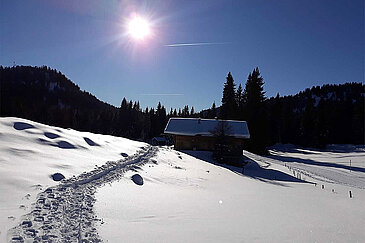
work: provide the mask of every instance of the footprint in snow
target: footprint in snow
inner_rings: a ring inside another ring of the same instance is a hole
[[[36,128],[32,125],[27,123],[21,122],[16,122],[13,124],[13,128],[17,130],[24,130],[34,128]]]
[[[90,138],[84,137],[85,142],[90,146],[100,146],[100,145],[96,143],[92,140]]]
[[[60,181],[64,179],[65,179],[64,175],[63,175],[60,173],[55,173],[51,175],[51,178],[55,181]]]
[[[142,186],[144,182],[143,183],[143,178],[138,174],[134,174],[131,179],[132,179],[133,182],[138,185]]]
[[[61,137],[57,134],[49,132],[45,132],[44,134],[47,138],[52,139],[58,138]]]

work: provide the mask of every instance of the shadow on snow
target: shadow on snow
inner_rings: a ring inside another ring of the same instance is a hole
[[[365,172],[365,168],[349,166],[347,165],[335,163],[325,162],[319,162],[308,159],[304,159],[292,157],[275,155],[269,155],[271,156],[266,156],[269,158],[286,162],[291,163],[289,162],[293,162],[305,164],[319,166],[332,167],[337,168],[350,170],[360,172]]]
[[[262,167],[256,162],[244,156],[243,160],[248,162],[244,168],[245,169],[239,167],[223,164],[218,163],[213,159],[212,152],[204,151],[195,151],[185,150],[181,152],[183,152],[194,157],[209,163],[228,169],[237,174],[241,176],[244,176],[264,182],[276,185],[283,186],[289,186],[279,182],[288,182],[307,183],[311,182],[304,181],[292,176],[280,171],[276,170]],[[266,167],[270,166],[269,162]]]

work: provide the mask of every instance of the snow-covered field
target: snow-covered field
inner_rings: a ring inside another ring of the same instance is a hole
[[[152,147],[146,144],[125,139],[52,127],[19,118],[0,118],[0,241],[23,238],[30,242],[35,239],[44,240],[79,242],[83,240],[113,242],[364,242],[365,209],[364,166],[365,152],[362,147],[343,148],[335,147],[325,151],[283,146],[272,147],[270,158],[263,157],[244,151],[248,163],[245,169],[214,164],[210,152],[189,151],[179,152],[167,147]],[[61,182],[54,182],[49,176],[56,172],[62,173],[67,178]],[[346,167],[348,162],[351,158],[351,168]],[[350,190],[354,198],[349,198]]]
[[[359,188],[365,189],[365,146],[363,145],[358,146],[342,145],[333,145],[327,146],[327,149],[322,151],[314,149],[310,149],[295,147],[292,145],[275,145],[270,150],[270,156],[268,156],[274,160],[265,160],[275,163],[289,166],[298,172],[312,177],[325,182],[331,182],[335,184],[341,184]]]
[[[309,178],[309,182],[298,180],[286,166],[251,161],[242,175],[240,168],[226,166],[227,168],[212,164],[210,152],[202,152],[184,151],[196,157],[166,148],[160,148],[156,158],[157,165],[146,165],[137,171],[145,180],[144,186],[137,186],[128,178],[136,172],[127,172],[120,181],[99,189],[96,195],[97,200],[95,206],[97,214],[105,222],[99,228],[100,235],[108,242],[117,242],[125,240],[132,242],[364,242],[365,236],[363,229],[365,222],[365,191],[336,184],[329,184]],[[348,190],[352,190],[354,198],[349,199]],[[117,225],[121,230],[114,230]],[[258,156],[254,158],[265,160]],[[326,189],[320,189],[323,184]]]

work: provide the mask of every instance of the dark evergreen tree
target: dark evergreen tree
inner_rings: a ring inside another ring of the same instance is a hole
[[[213,119],[217,117],[216,105],[214,101],[211,108],[211,114],[210,118],[214,118]]]
[[[169,117],[172,117],[173,115],[173,111],[172,107],[170,108]]]
[[[193,105],[190,112],[190,116],[193,117],[195,116],[195,113]]]
[[[184,117],[189,117],[189,106],[187,105],[185,105],[182,111],[181,116]]]
[[[224,85],[223,92],[222,103],[220,115],[222,119],[233,119],[236,117],[237,109],[236,97],[235,86],[234,80],[230,72],[229,72],[226,78],[226,81]]]
[[[243,100],[244,102],[243,95],[243,90],[241,84],[239,84],[239,85],[236,92],[236,101],[238,108],[238,110],[241,110],[243,107]]]
[[[266,113],[265,104],[265,93],[263,89],[264,82],[261,76],[258,68],[255,68],[252,73],[249,74],[245,87],[244,94],[244,116],[247,121],[250,133],[249,148],[252,151],[258,153],[266,153],[266,147],[269,143],[268,128],[268,121]]]
[[[274,98],[269,110],[270,110],[269,114],[270,126],[269,133],[270,131],[270,143],[274,143],[277,142],[281,143],[282,142],[281,133],[283,126],[283,121],[282,106],[280,96],[278,92],[275,98]]]

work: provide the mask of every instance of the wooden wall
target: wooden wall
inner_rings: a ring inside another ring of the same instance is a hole
[[[216,138],[214,137],[198,136],[189,136],[175,135],[174,138],[174,148],[178,150],[194,150],[192,149],[200,150],[204,150],[213,151],[215,147],[216,142]],[[235,138],[229,137],[227,141],[230,146],[234,147],[239,150],[240,148],[242,151],[244,143],[244,139],[240,138]]]

